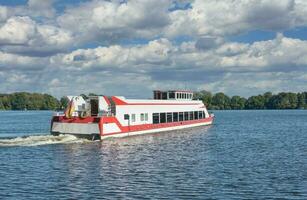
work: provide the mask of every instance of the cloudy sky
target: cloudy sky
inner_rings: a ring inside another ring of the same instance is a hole
[[[158,0],[116,0],[112,1],[96,0],[0,0],[0,93],[9,93],[19,91],[40,92],[49,93],[56,96],[94,92],[109,95],[123,95],[129,97],[150,97],[152,89],[176,89],[207,90],[213,92],[224,92],[229,95],[249,96],[269,91],[275,92],[290,91],[298,92],[307,90],[307,0]]]

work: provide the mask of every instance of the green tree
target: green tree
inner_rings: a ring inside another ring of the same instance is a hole
[[[307,107],[307,92],[302,92],[304,93],[299,93],[297,94],[298,102],[297,108],[302,109],[306,109]]]
[[[60,107],[60,103],[57,99],[52,96],[48,94],[43,94],[43,107],[42,105],[41,109],[46,110],[54,110],[59,108]]]
[[[2,98],[0,98],[0,110],[4,110],[5,108],[2,102]]]
[[[296,94],[294,93],[287,93],[283,92],[276,95],[273,95],[271,99],[269,104],[271,109],[293,109],[298,108],[298,99]]]
[[[199,92],[195,92],[193,96],[193,99],[198,99],[202,100],[204,104],[205,104],[208,109],[211,109],[212,105],[211,104],[212,100],[212,96],[211,92],[210,92],[203,90]]]
[[[12,109],[15,110],[21,110],[26,109],[26,105],[28,101],[28,100],[27,96],[25,92],[17,92],[19,93],[15,93],[11,95],[10,96]]]
[[[231,109],[241,110],[245,108],[246,99],[242,97],[238,96],[233,96],[230,101],[230,105]]]
[[[215,109],[231,109],[230,104],[230,98],[226,95],[224,93],[220,92],[221,93],[216,93],[212,98],[212,108]]]
[[[6,95],[2,95],[0,98],[1,98],[2,104],[5,110],[10,110],[11,108],[11,103],[9,97]]]
[[[8,94],[4,94],[0,96],[1,101],[3,109],[22,110],[26,109],[29,110],[45,110],[49,109],[52,110],[57,109],[60,105],[59,101],[57,99],[50,95],[46,94],[30,93],[22,92],[17,92],[19,93]]]
[[[264,102],[265,106],[264,104],[265,109],[268,109],[270,107],[269,102],[270,104],[270,99],[271,99],[273,95],[271,92],[267,92],[263,94]]]
[[[64,96],[60,99],[60,107],[62,110],[66,108],[68,104],[68,98]]]
[[[246,109],[265,109],[265,98],[261,95],[257,95],[259,96],[252,96],[247,99],[245,106]]]

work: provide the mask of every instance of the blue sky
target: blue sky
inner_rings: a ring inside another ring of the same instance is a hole
[[[232,1],[188,0],[129,0],[125,1],[83,0],[0,0],[0,93],[9,93],[19,91],[40,92],[49,93],[58,97],[65,95],[74,95],[91,92],[110,95],[121,95],[129,97],[150,97],[152,89],[176,89],[207,90],[213,92],[224,92],[229,95],[237,95],[248,96],[271,91],[275,93],[283,91],[303,92],[307,90],[307,2],[303,0],[266,0],[252,1],[236,0]]]

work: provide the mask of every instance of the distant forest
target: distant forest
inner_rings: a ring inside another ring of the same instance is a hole
[[[253,96],[246,98],[238,96],[234,96],[230,97],[223,93],[219,93],[213,94],[207,91],[200,91],[194,93],[194,99],[198,99],[202,100],[209,110],[232,110],[255,109],[307,109],[307,92],[297,93],[286,92],[282,92],[277,94],[272,94],[271,92],[267,92],[261,95]],[[31,93],[23,92],[16,92],[18,93],[6,94],[0,94],[0,110],[60,110],[65,108],[67,104],[66,98],[62,97],[60,100],[48,94]],[[82,96],[86,98],[86,95],[82,94]],[[88,95],[96,95],[92,93]]]
[[[267,92],[261,95],[253,96],[246,98],[238,96],[234,96],[230,97],[223,93],[219,93],[213,94],[207,91],[194,92],[194,98],[202,100],[209,110],[238,110],[249,109],[247,110],[254,109],[307,109],[307,92],[297,93],[286,92],[282,92],[277,94],[272,94],[271,92]]]

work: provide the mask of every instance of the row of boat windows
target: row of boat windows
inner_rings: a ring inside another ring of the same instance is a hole
[[[193,94],[187,93],[181,93],[169,92],[168,96],[169,94],[169,99],[175,99],[175,97],[178,99],[192,99]]]
[[[140,121],[148,121],[148,113],[141,113],[140,116]],[[136,114],[131,114],[131,122],[136,122]]]
[[[194,120],[201,119],[205,118],[205,114],[204,111],[188,111],[186,112],[180,112],[162,113],[153,113],[152,118],[153,116],[153,124],[164,123],[174,122],[183,121]]]
[[[177,99],[192,99],[192,94],[186,93],[176,93],[177,97]]]

